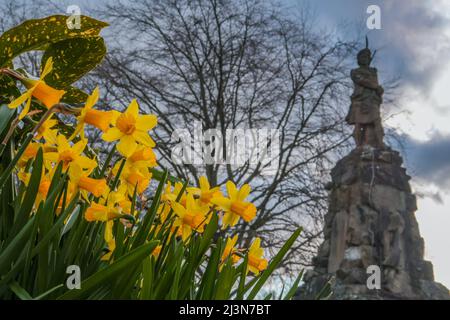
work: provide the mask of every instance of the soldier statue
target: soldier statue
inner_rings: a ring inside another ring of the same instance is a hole
[[[385,90],[378,83],[377,69],[369,66],[373,58],[366,40],[366,48],[360,51],[357,56],[357,60],[359,67],[351,71],[351,78],[354,83],[354,91],[351,97],[351,104],[349,112],[345,120],[347,123],[355,126],[353,134],[357,147],[368,145],[377,148],[384,148],[383,138],[384,134],[382,124],[381,126],[380,106],[382,102],[382,96]]]

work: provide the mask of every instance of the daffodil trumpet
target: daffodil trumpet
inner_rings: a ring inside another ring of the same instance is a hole
[[[39,79],[34,79],[25,77],[9,69],[5,72],[7,74],[21,81],[28,90],[20,96],[8,104],[8,108],[14,109],[25,103],[25,105],[22,111],[19,115],[20,119],[24,118],[28,113],[31,106],[31,102],[33,97],[40,101],[45,107],[50,108],[59,103],[66,91],[56,89],[46,84],[44,78],[52,71],[53,63],[51,56],[46,62]],[[2,73],[5,73],[4,69]]]

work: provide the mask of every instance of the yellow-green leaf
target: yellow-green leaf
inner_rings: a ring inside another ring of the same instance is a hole
[[[42,58],[41,69],[44,65],[48,58],[52,57],[53,61],[53,69],[45,78],[45,82],[51,86],[60,89],[64,89],[76,81],[100,63],[106,53],[106,48],[102,37],[97,36],[95,37],[66,39],[50,45],[45,52]]]
[[[63,15],[55,15],[40,19],[34,19],[28,20],[17,26],[7,31],[0,36],[0,67],[3,67],[15,57],[27,51],[34,50],[44,50],[49,44],[58,42],[70,38],[89,37],[98,36],[100,30],[109,24],[86,16],[80,16],[80,29],[68,29],[67,22],[68,17]]]

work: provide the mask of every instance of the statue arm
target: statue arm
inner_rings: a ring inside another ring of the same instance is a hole
[[[378,83],[377,79],[375,76],[373,79],[369,79],[365,76],[354,70],[352,70],[351,74],[351,78],[355,84],[356,84],[369,89],[378,90],[382,89],[382,88]]]

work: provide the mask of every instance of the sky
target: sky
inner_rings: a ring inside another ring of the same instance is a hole
[[[370,47],[378,52],[373,65],[378,68],[381,82],[395,78],[399,79],[399,85],[395,92],[397,99],[395,105],[383,105],[385,115],[395,115],[385,120],[385,125],[394,129],[404,142],[404,148],[402,152],[408,172],[412,177],[412,186],[417,195],[418,209],[416,213],[422,236],[425,240],[425,256],[434,263],[435,279],[450,288],[450,257],[449,253],[450,241],[449,233],[450,227],[450,62],[450,1],[440,0],[427,1],[417,0],[386,0],[382,1],[368,0],[284,0],[288,6],[300,7],[307,5],[316,15],[316,26],[334,30],[344,38],[350,38],[358,35],[347,30],[362,30],[362,37],[367,34],[370,41]],[[381,11],[381,30],[369,30],[366,26],[366,21],[369,16],[366,11],[369,5],[378,5]]]
[[[419,222],[421,234],[425,240],[426,258],[433,262],[436,280],[450,288],[450,238],[448,230],[450,230],[450,46],[450,0],[278,0],[289,9],[297,9],[308,6],[316,16],[315,28],[333,29],[344,38],[353,40],[358,36],[363,44],[363,36],[367,34],[370,40],[370,47],[378,50],[373,64],[378,68],[382,84],[394,78],[399,79],[399,86],[395,92],[397,98],[396,103],[383,105],[383,112],[390,117],[385,121],[385,125],[395,130],[404,142],[403,155],[408,172],[412,177],[412,186],[417,195],[418,209],[416,216]],[[378,5],[381,10],[381,30],[369,30],[365,27],[368,16],[366,10],[369,5]],[[68,0],[61,3],[79,5],[82,10],[94,2],[86,0]],[[110,0],[96,0],[96,6],[106,3]]]

